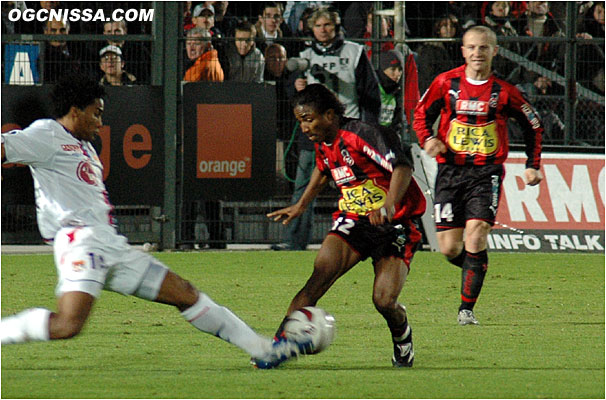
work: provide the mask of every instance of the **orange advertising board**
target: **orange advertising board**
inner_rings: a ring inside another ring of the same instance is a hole
[[[250,178],[252,169],[252,104],[198,104],[196,109],[197,115],[197,153],[196,178]]]

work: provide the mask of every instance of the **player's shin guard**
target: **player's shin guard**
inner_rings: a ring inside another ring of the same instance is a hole
[[[462,267],[461,300],[461,305],[459,310],[465,309],[472,310],[480,293],[487,270],[488,260],[487,251],[484,250],[477,253],[466,252],[465,260]]]
[[[23,343],[33,341],[49,341],[49,319],[52,311],[42,308],[35,308],[25,310],[15,315],[0,319],[0,333],[2,345],[10,344]]]
[[[260,357],[265,355],[270,345],[270,340],[259,335],[243,321],[227,308],[217,304],[208,296],[200,291],[198,300],[195,304],[181,313],[183,317],[198,329],[204,332],[209,333],[237,346],[254,357]]]
[[[461,253],[454,257],[450,258],[447,257],[447,261],[456,266],[460,268],[462,268],[467,253],[465,249],[463,248],[461,252]]]

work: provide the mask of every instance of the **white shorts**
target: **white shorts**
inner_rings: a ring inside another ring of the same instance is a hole
[[[97,299],[103,289],[127,295],[132,295],[149,300],[155,300],[168,270],[166,266],[148,254],[131,247],[124,236],[120,235],[111,226],[98,226],[96,227],[66,227],[58,231],[54,239],[54,254],[58,275],[58,283],[56,289],[57,297],[67,292],[78,291],[89,293]]]

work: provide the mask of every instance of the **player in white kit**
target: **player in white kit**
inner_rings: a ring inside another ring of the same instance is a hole
[[[56,312],[41,308],[32,308],[0,320],[1,345],[7,344],[72,338],[80,332],[103,289],[175,306],[188,321],[200,330],[214,335],[239,347],[250,354],[258,368],[271,368],[294,356],[312,351],[311,341],[299,342],[284,340],[274,343],[268,338],[259,335],[231,311],[215,302],[150,255],[132,248],[125,237],[117,233],[112,222],[112,209],[103,181],[103,167],[97,154],[90,142],[101,128],[105,93],[103,87],[87,77],[77,75],[63,78],[55,87],[52,96],[57,119],[43,119],[36,121],[27,128],[2,134],[1,154],[2,162],[26,164],[30,167],[34,182],[38,224],[42,237],[54,246],[54,257],[58,275],[56,294],[58,299]]]

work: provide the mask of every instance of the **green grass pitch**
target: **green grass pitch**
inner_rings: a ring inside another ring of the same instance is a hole
[[[203,334],[185,322],[174,308],[104,291],[81,335],[68,341],[6,346],[1,350],[1,398],[605,398],[605,272],[603,255],[569,254],[519,254],[491,253],[489,270],[476,312],[481,326],[457,326],[456,317],[459,300],[460,272],[436,253],[422,252],[416,254],[410,275],[400,299],[407,307],[414,332],[415,364],[412,369],[395,369],[391,365],[392,346],[386,325],[370,301],[373,275],[371,262],[362,262],[337,282],[318,304],[337,317],[337,335],[331,347],[322,353],[286,363],[277,370],[253,370],[246,353],[210,335]],[[289,302],[311,273],[315,252],[209,252],[195,253],[161,253],[156,256],[218,302],[230,308],[261,333],[272,336]],[[3,316],[34,306],[54,307],[55,269],[51,255],[2,255],[1,310]]]

